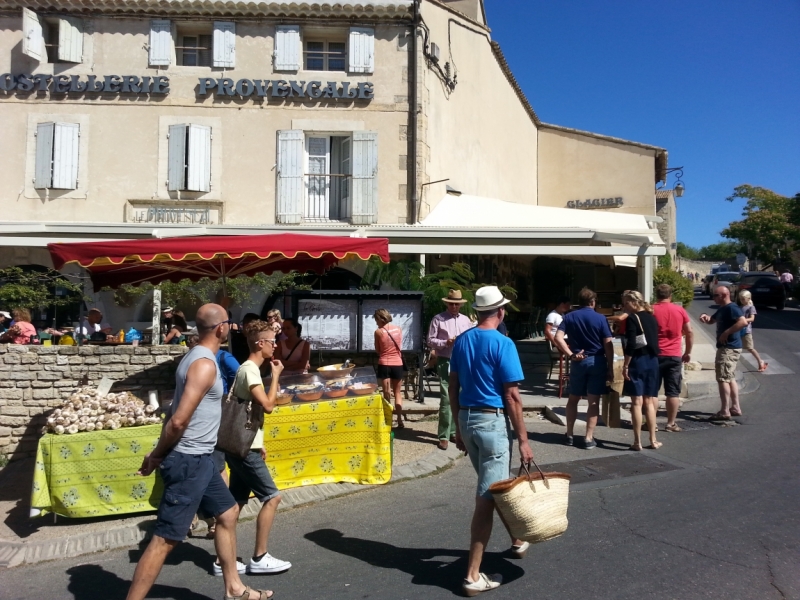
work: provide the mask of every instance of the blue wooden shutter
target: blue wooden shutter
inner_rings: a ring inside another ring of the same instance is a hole
[[[76,63],[81,63],[83,56],[83,22],[81,19],[72,17],[61,17],[59,20],[59,34],[58,57],[60,61]]]
[[[185,190],[186,178],[186,152],[187,124],[169,126],[168,141],[168,174],[167,189],[171,191]]]
[[[38,61],[42,61],[46,62],[46,54],[42,24],[37,14],[26,8],[22,8],[22,15],[23,26],[22,53]]]
[[[304,132],[300,130],[279,130],[278,135],[277,169],[276,213],[277,223],[296,224],[301,223],[303,202],[305,193],[304,178]]]
[[[77,189],[78,176],[80,126],[76,123],[56,123],[54,128],[53,143],[53,156],[52,189]]]
[[[299,25],[282,25],[276,27],[274,53],[274,68],[278,71],[296,71],[300,69],[301,60],[300,43],[300,29]]]
[[[46,189],[51,187],[52,181],[53,138],[55,123],[40,123],[37,125],[36,138],[36,156],[34,182],[34,189]]]
[[[235,47],[236,39],[234,22],[225,22],[215,21],[213,33],[213,67],[235,68]]]
[[[349,72],[354,73],[373,73],[374,69],[374,29],[362,27],[351,27],[349,37]]]
[[[151,20],[150,27],[149,64],[152,66],[167,66],[171,64],[172,54],[172,43],[171,22],[168,20]]]
[[[359,225],[371,224],[377,222],[377,183],[378,157],[377,132],[371,131],[357,131],[353,133],[352,150],[352,187],[351,191],[352,205],[352,223]]]
[[[211,127],[191,124],[188,129],[187,185],[185,189],[194,191],[207,192],[211,191]]]

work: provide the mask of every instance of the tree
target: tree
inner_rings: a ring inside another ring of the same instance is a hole
[[[728,241],[708,245],[700,248],[699,253],[700,257],[704,260],[715,260],[724,261],[733,258],[739,253],[747,253],[747,247],[740,242]]]
[[[39,309],[54,307],[67,306],[82,297],[83,286],[81,282],[72,280],[53,269],[31,270],[18,267],[9,267],[0,270],[0,305],[6,310],[11,310],[16,308]]]
[[[748,255],[768,262],[773,260],[780,251],[784,251],[784,256],[794,249],[800,241],[800,193],[793,198],[780,195],[766,188],[748,185],[742,185],[735,188],[733,194],[726,199],[731,202],[737,199],[747,200],[742,212],[743,220],[731,222],[721,233],[724,237],[737,241],[748,249]]]
[[[665,255],[659,256],[658,261],[659,268],[671,269],[672,265],[671,255],[667,252]]]
[[[700,258],[700,254],[698,250],[682,242],[677,242],[676,252],[677,256],[690,260],[697,260]]]

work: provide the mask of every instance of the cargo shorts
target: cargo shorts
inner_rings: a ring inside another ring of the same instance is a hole
[[[716,352],[715,367],[716,380],[719,382],[729,382],[734,381],[737,366],[742,350],[739,348],[734,349],[730,348],[718,348]]]

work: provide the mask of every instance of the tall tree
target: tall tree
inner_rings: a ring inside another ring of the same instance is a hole
[[[676,249],[676,254],[682,258],[690,260],[697,260],[700,258],[700,254],[697,249],[686,244],[682,242],[677,242]]]

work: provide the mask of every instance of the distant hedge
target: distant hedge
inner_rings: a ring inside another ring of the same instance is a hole
[[[670,269],[664,268],[659,268],[655,270],[653,277],[653,284],[654,288],[661,284],[667,284],[671,286],[673,290],[673,301],[681,302],[684,308],[687,308],[692,302],[694,295],[693,283],[679,273]]]

